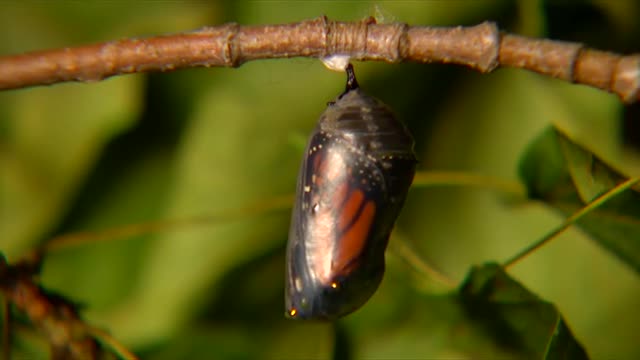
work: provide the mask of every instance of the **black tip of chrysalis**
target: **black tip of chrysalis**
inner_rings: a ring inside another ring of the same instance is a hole
[[[357,81],[353,67],[354,66],[350,63],[346,66],[347,80],[345,92],[346,93],[352,90],[359,88],[359,85]]]
[[[339,99],[351,91],[359,88],[359,85],[356,78],[353,66],[350,62],[345,69],[345,70],[347,74],[347,80],[345,90],[338,98]],[[334,102],[329,102],[328,105],[333,105]]]

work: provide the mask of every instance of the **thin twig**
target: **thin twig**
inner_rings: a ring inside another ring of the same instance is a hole
[[[409,244],[407,239],[396,231],[393,233],[391,242],[398,255],[402,258],[412,267],[425,275],[431,279],[436,281],[443,285],[449,290],[453,288],[457,285],[456,281],[444,273],[434,267],[418,256],[416,252]]]
[[[582,44],[523,37],[499,32],[495,23],[487,22],[471,27],[433,27],[411,26],[402,23],[378,24],[371,18],[356,22],[329,21],[325,16],[292,24],[241,26],[234,23],[205,28],[194,32],[141,39],[128,39],[72,48],[49,50],[0,57],[0,89],[11,89],[69,81],[96,81],[115,75],[155,71],[169,71],[181,68],[204,66],[236,67],[248,61],[262,59],[301,57],[323,57],[340,54],[349,56],[354,60],[386,61],[392,63],[404,61],[453,63],[468,66],[482,72],[489,72],[500,66],[522,68],[568,81],[587,85],[617,94],[624,101],[630,103],[640,100],[640,54],[626,56],[585,48]]]
[[[640,178],[631,178],[619,184],[595,199],[579,210],[574,213],[569,217],[557,228],[538,241],[532,244],[508,260],[504,262],[503,266],[506,268],[511,266],[542,246],[563,232],[573,224],[592,211],[617,195],[633,187],[636,183],[640,182]]]
[[[78,312],[76,304],[61,296],[46,290],[34,280],[36,274],[32,273],[33,268],[32,264],[20,262],[11,266],[2,259],[0,265],[4,269],[0,274],[0,292],[7,302],[11,303],[14,308],[30,320],[31,324],[41,332],[48,339],[52,358],[77,359],[96,359],[100,352],[96,342],[90,335],[80,329],[85,325]]]
[[[200,225],[211,225],[239,220],[266,212],[281,209],[288,209],[293,201],[292,195],[286,195],[259,202],[239,209],[229,210],[219,214],[196,216],[184,219],[151,221],[114,227],[104,230],[78,232],[66,234],[54,237],[44,244],[44,251],[48,252],[89,243],[93,243],[101,241],[119,239],[184,228]]]
[[[107,332],[97,328],[87,325],[85,328],[87,332],[100,342],[107,345],[112,351],[115,354],[121,359],[126,360],[138,360],[138,357],[130,351],[124,346],[109,334]]]
[[[522,183],[515,181],[510,181],[505,179],[468,172],[456,171],[420,171],[415,174],[412,187],[425,187],[438,185],[447,186],[471,186],[492,189],[519,198],[526,198],[526,190]]]

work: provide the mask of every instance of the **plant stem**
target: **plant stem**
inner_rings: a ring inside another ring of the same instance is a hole
[[[104,230],[79,232],[60,235],[49,240],[44,246],[46,251],[53,251],[74,246],[119,238],[124,238],[149,234],[201,225],[211,225],[241,220],[249,217],[258,215],[266,212],[289,208],[293,200],[291,195],[276,197],[263,201],[238,209],[225,211],[224,213],[198,216],[183,219],[151,221],[114,227]]]
[[[423,187],[441,185],[468,186],[472,186],[496,190],[519,198],[526,198],[526,191],[523,185],[516,181],[511,181],[489,176],[466,172],[450,171],[425,171],[421,172],[417,172],[414,178],[413,187]]]
[[[619,184],[590,202],[582,208],[574,213],[569,217],[557,228],[533,244],[529,246],[505,262],[504,261],[503,268],[508,268],[524,258],[531,253],[547,243],[563,232],[573,224],[589,213],[617,195],[629,189],[640,181],[640,177],[631,178]]]

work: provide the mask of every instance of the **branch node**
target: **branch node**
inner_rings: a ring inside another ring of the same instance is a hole
[[[239,52],[239,47],[236,42],[237,35],[240,29],[240,25],[237,23],[230,23],[226,25],[228,33],[226,40],[226,43],[224,47],[224,57],[225,65],[229,67],[237,67],[241,65],[241,55]]]
[[[338,54],[333,54],[329,52],[328,47],[329,49],[328,43],[329,35],[331,28],[329,18],[325,15],[324,15],[312,20],[310,23],[321,28],[322,29],[321,33],[322,35],[320,40],[323,45],[323,52],[320,57],[322,58],[331,55],[340,55]]]
[[[242,59],[242,55],[240,47],[237,43],[237,38],[241,27],[238,23],[232,22],[220,26],[202,28],[193,34],[203,35],[207,37],[210,43],[206,50],[213,52],[209,55],[212,60],[203,64],[206,66],[215,66],[220,65],[233,68],[238,67],[243,63]]]
[[[390,24],[378,24],[373,26],[369,26],[368,30],[366,47],[369,52],[367,59],[376,60],[381,60],[391,63],[402,62],[408,51],[408,45],[407,34],[409,27],[406,23],[392,23]]]
[[[487,21],[484,22],[470,29],[475,28],[480,35],[481,45],[478,49],[481,55],[477,64],[477,69],[484,73],[491,72],[499,66],[499,58],[501,34],[496,23]]]
[[[376,21],[370,17],[354,23],[334,21],[329,21],[326,36],[326,52],[329,54],[343,54],[348,55],[352,58],[358,60],[362,60],[366,59],[367,51],[368,29],[371,24]]]
[[[624,102],[631,103],[640,99],[640,55],[623,56],[618,62],[614,72],[611,87],[612,85],[612,91],[618,94]]]

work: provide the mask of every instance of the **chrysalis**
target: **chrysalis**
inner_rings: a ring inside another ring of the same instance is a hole
[[[413,150],[414,141],[405,126],[397,120],[390,109],[380,101],[365,94],[359,87],[352,68],[349,63],[347,70],[348,78],[345,92],[327,106],[310,138],[299,175],[287,250],[285,297],[286,317],[298,319],[335,319],[355,311],[371,297],[381,282],[385,266],[384,253],[392,229],[402,207],[414,176],[416,160]]]

